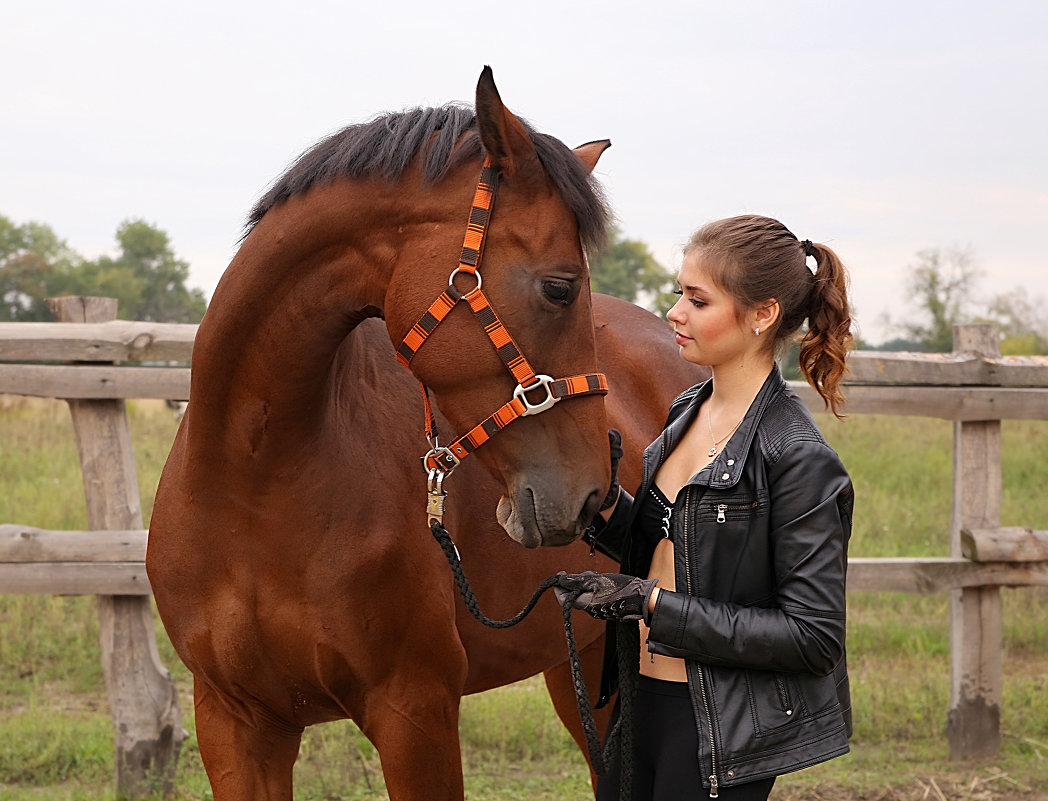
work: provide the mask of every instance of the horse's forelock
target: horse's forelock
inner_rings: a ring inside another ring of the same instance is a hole
[[[429,183],[437,182],[462,161],[476,156],[482,148],[475,127],[476,119],[472,108],[450,103],[442,107],[410,110],[383,115],[368,122],[349,126],[322,140],[299,157],[256,204],[249,214],[245,236],[272,207],[315,186],[340,177],[359,178],[380,174],[391,181],[398,180],[415,158],[421,154],[424,180]],[[575,216],[584,247],[592,253],[606,245],[610,210],[602,190],[574,153],[555,137],[535,131],[525,120],[521,120],[530,134],[539,158],[558,193]]]

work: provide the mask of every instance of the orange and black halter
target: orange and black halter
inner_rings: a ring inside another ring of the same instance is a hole
[[[443,481],[465,457],[514,420],[546,411],[563,398],[592,394],[606,394],[608,390],[606,375],[599,373],[580,375],[557,379],[536,373],[518,347],[484,295],[479,270],[486,229],[497,186],[498,171],[486,157],[475,194],[458,266],[451,273],[448,286],[408,332],[396,353],[398,359],[406,368],[430,335],[461,300],[468,304],[506,366],[518,382],[511,399],[491,415],[448,446],[439,446],[434,415],[426,386],[420,382],[425,405],[426,433],[431,449],[421,460],[428,477],[429,502],[427,509],[430,520],[442,521],[446,493],[443,488]],[[454,285],[455,276],[465,273],[476,278],[476,286],[463,294]],[[535,404],[526,396],[533,391],[542,391],[545,395]]]

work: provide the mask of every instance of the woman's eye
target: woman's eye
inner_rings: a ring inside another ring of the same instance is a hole
[[[704,301],[694,297],[689,297],[687,301],[697,308],[701,308],[708,304]],[[673,290],[672,291],[674,295],[683,296],[684,293],[682,289],[678,288]]]
[[[542,282],[542,292],[549,301],[558,305],[566,306],[571,304],[575,297],[575,289],[572,283],[566,281],[549,279]]]

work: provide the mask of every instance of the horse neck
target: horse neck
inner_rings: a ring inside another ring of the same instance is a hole
[[[382,181],[354,182],[344,180],[314,189],[269,211],[252,231],[220,282],[198,334],[193,356],[192,407],[212,410],[197,415],[201,441],[239,435],[223,415],[242,414],[240,441],[267,442],[274,450],[308,443],[309,428],[324,425],[324,411],[338,394],[337,350],[362,320],[381,315],[393,266],[417,245],[423,229],[463,217],[462,201],[440,203],[434,193],[412,188],[396,188]]]

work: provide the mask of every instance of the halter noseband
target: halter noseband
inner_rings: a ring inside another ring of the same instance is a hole
[[[458,266],[451,273],[448,286],[408,332],[396,352],[397,359],[406,367],[430,335],[461,300],[468,304],[507,368],[518,382],[511,399],[491,415],[448,446],[439,446],[435,417],[425,384],[420,381],[425,409],[427,438],[431,449],[421,460],[428,477],[428,500],[427,511],[430,520],[442,521],[446,493],[442,483],[465,457],[514,420],[546,411],[563,398],[592,394],[607,394],[608,388],[606,376],[600,372],[557,379],[535,372],[506,329],[483,293],[479,268],[486,228],[496,190],[498,173],[486,157],[475,193]],[[476,278],[476,286],[463,294],[454,285],[455,276],[466,273]],[[544,397],[536,403],[528,399],[527,393],[544,390]]]

